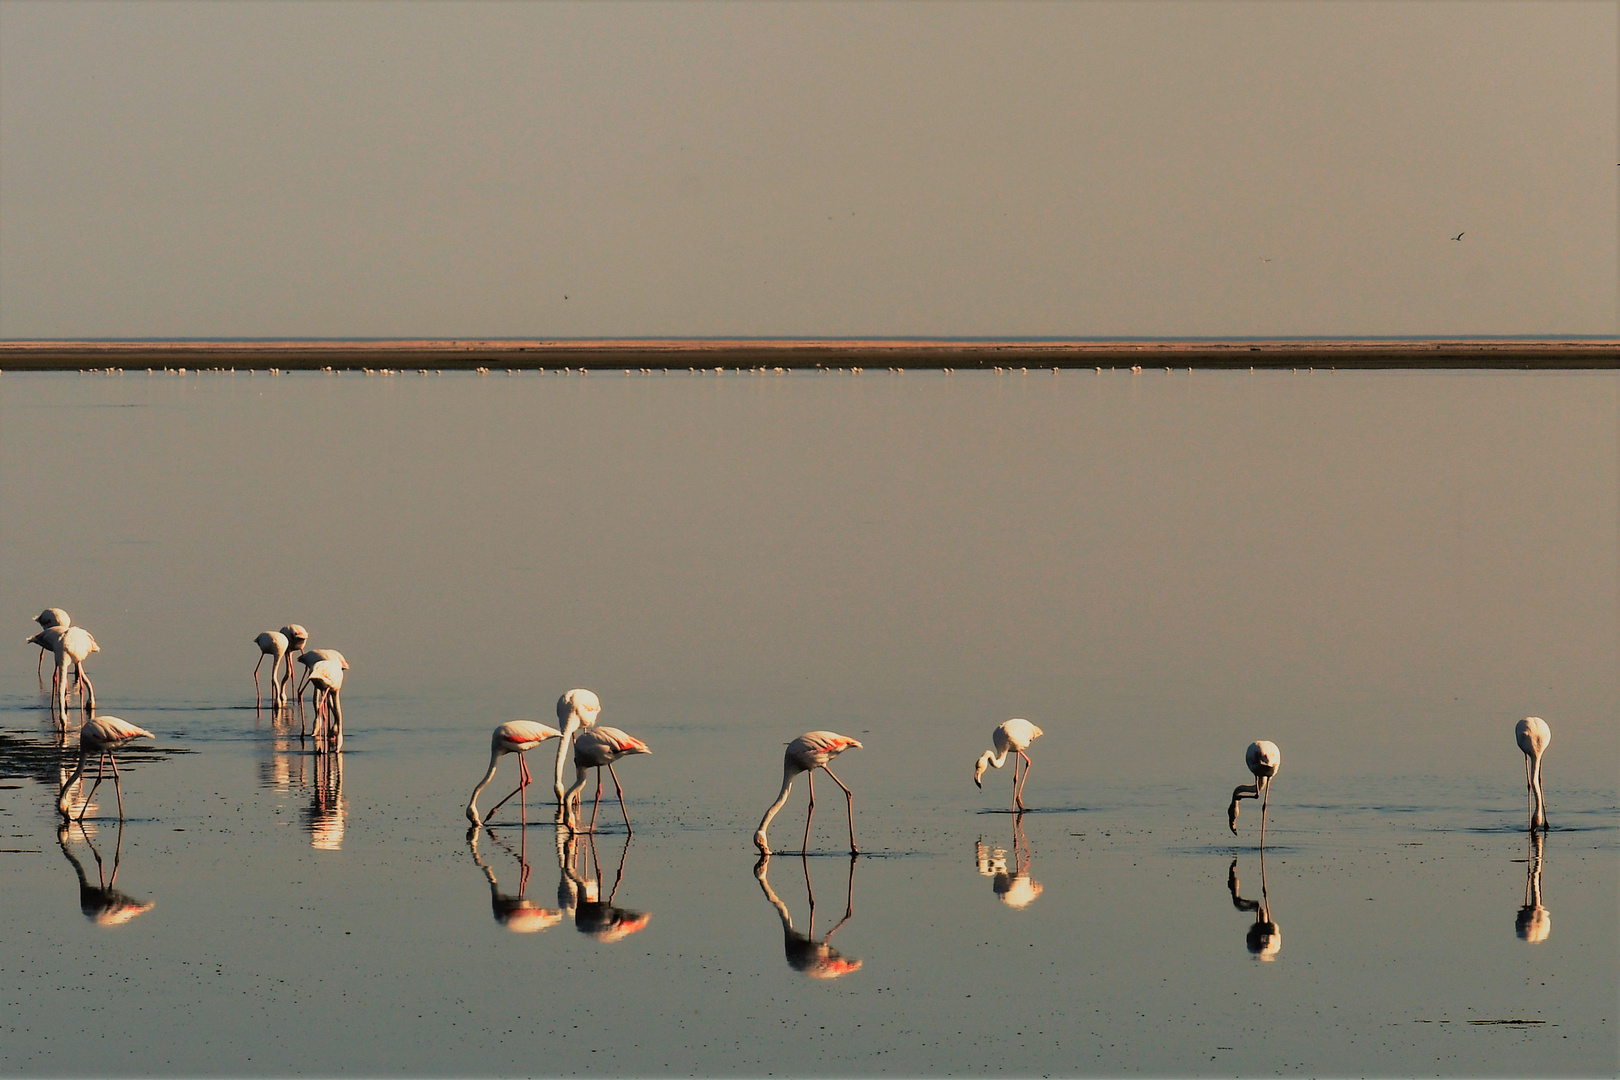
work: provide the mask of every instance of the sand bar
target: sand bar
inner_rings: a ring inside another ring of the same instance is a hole
[[[940,369],[1166,367],[1219,369],[1296,367],[1444,369],[1611,369],[1620,367],[1620,339],[1233,340],[1119,341],[852,339],[495,340],[459,339],[379,341],[0,341],[0,370],[198,369],[533,369],[870,368]]]

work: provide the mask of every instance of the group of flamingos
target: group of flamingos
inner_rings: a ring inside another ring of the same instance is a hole
[[[601,769],[606,768],[613,780],[628,832],[634,834],[614,764],[626,756],[652,753],[647,743],[616,728],[596,725],[602,706],[595,692],[578,687],[561,695],[555,708],[561,730],[530,720],[512,720],[493,729],[488,770],[471,794],[464,812],[475,830],[512,797],[519,796],[522,818],[526,822],[526,790],[532,779],[524,755],[552,738],[559,740],[553,781],[558,823],[579,831],[584,787],[591,769],[597,772],[597,787],[588,831],[594,829],[602,792]],[[26,640],[42,650],[54,652],[53,715],[65,729],[69,691],[67,668],[71,663],[88,718],[81,731],[78,765],[61,790],[57,806],[65,817],[69,812],[69,790],[84,772],[89,753],[98,755],[97,787],[111,764],[122,819],[123,807],[118,772],[111,751],[137,738],[153,738],[153,734],[114,716],[94,717],[95,692],[82,664],[100,646],[60,608],[48,608],[34,619],[43,629]],[[340,751],[344,739],[340,692],[348,663],[338,650],[308,648],[309,634],[300,624],[289,624],[276,631],[265,631],[254,640],[262,652],[253,672],[257,698],[262,698],[258,673],[264,657],[272,657],[271,698],[277,709],[287,706],[294,651],[307,671],[294,696],[301,703],[305,687],[316,687],[314,741],[316,753]],[[829,762],[847,749],[863,747],[858,740],[829,731],[806,732],[786,745],[780,792],[764,813],[752,839],[761,854],[770,855],[767,828],[787,800],[797,776],[805,774],[809,797],[802,851],[807,853],[815,804],[814,771],[823,770],[846,795],[851,855],[859,853],[853,827],[853,792],[831,770]],[[1031,762],[1027,749],[1044,731],[1026,719],[1013,718],[994,726],[991,747],[976,759],[973,779],[979,787],[987,767],[1002,768],[1014,754],[1013,801],[1015,811],[1024,811],[1023,792]],[[1228,808],[1228,826],[1236,836],[1240,800],[1253,797],[1262,800],[1260,842],[1263,847],[1271,782],[1280,767],[1281,755],[1276,743],[1262,740],[1249,744],[1244,760],[1255,781],[1235,787]],[[1530,829],[1547,829],[1542,780],[1542,758],[1551,738],[1549,724],[1534,715],[1515,724],[1515,739],[1525,758],[1527,792],[1533,802]],[[484,815],[479,812],[477,798],[494,778],[501,756],[518,756],[519,784]],[[571,750],[576,772],[573,784],[564,789],[564,770]]]

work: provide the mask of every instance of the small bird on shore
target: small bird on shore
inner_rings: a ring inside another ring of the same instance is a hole
[[[1461,241],[1461,240],[1465,234],[1464,232],[1459,232],[1456,236],[1451,238],[1454,241]]]

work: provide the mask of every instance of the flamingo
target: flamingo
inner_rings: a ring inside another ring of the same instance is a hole
[[[1527,788],[1534,801],[1534,807],[1531,820],[1531,829],[1540,828],[1545,831],[1547,827],[1541,778],[1541,759],[1551,739],[1550,727],[1543,718],[1531,716],[1520,720],[1515,726],[1515,736],[1517,744],[1525,756]]]
[[[72,622],[70,615],[64,610],[59,608],[46,608],[33,620],[42,627],[42,631],[54,629],[61,631],[71,626]],[[29,641],[40,645],[41,650],[38,661],[36,674],[42,679],[42,669],[43,657],[48,648],[54,652],[54,646],[48,646],[42,643],[36,642],[31,637]]]
[[[490,809],[490,816],[513,795],[525,792],[523,815],[526,821],[526,788],[532,779],[523,756],[526,751],[535,748],[548,739],[560,737],[562,732],[535,721],[519,719],[502,724],[494,728],[491,739],[491,754],[488,772],[473,791],[465,811],[467,817],[474,827],[484,824],[487,816],[481,816],[476,805],[477,798],[494,777],[501,755],[517,753],[520,772],[520,783],[517,789]]]
[[[71,660],[74,666],[77,680],[82,686],[84,707],[93,716],[95,707],[95,693],[93,684],[83,669],[83,662],[92,653],[100,651],[99,646],[91,634],[81,626],[71,626],[62,631],[55,639],[55,651],[57,678],[56,692],[62,718],[66,722],[68,693],[65,680],[67,663]]]
[[[848,748],[863,748],[859,741],[830,731],[812,731],[800,736],[788,744],[784,755],[783,782],[778,796],[765,813],[754,835],[754,844],[764,856],[770,854],[766,835],[769,824],[786,801],[796,776],[801,773],[808,773],[809,800],[803,849],[807,852],[814,807],[813,772],[818,767],[824,770],[844,792],[848,803],[850,851],[852,855],[858,853],[853,830],[853,793],[828,767],[829,761]]]
[[[340,693],[343,682],[343,670],[340,662],[328,660],[316,663],[310,670],[309,681],[315,686],[316,718],[314,734],[317,754],[323,751],[323,732],[325,737],[325,749],[335,751],[342,750],[343,732],[343,722]]]
[[[287,655],[289,644],[287,636],[280,631],[267,631],[257,635],[255,642],[262,652],[253,672],[256,691],[256,703],[262,699],[262,691],[259,680],[258,672],[263,660],[267,655],[273,657],[272,674],[273,703],[278,707],[282,704],[280,684],[276,680],[283,657]]]
[[[563,774],[566,761],[575,732],[581,728],[594,726],[601,710],[600,700],[594,692],[581,688],[576,688],[568,691],[559,698],[556,707],[556,712],[561,728],[561,736],[555,764],[554,791],[559,805],[558,813],[560,822],[564,812],[564,789]]]
[[[594,767],[597,771],[597,789],[591,825],[585,831],[593,831],[601,794],[600,769],[605,766],[614,780],[624,815],[628,835],[633,835],[633,829],[629,822],[620,784],[613,768],[613,763],[627,756],[652,753],[646,743],[616,728],[608,727],[592,727],[579,733],[574,742],[575,782],[564,795],[564,805],[568,827],[576,832],[578,817],[582,810],[579,794],[586,781],[587,770]]]
[[[1268,741],[1258,741],[1250,744],[1246,751],[1246,763],[1249,770],[1256,778],[1256,782],[1248,785],[1241,785],[1234,789],[1228,812],[1230,830],[1236,835],[1236,823],[1239,813],[1239,800],[1243,798],[1260,798],[1263,790],[1261,840],[1263,848],[1270,782],[1280,766],[1280,751],[1275,743]]]
[[[54,655],[58,641],[66,630],[60,627],[47,627],[26,639],[24,643],[37,645],[41,651],[37,668],[37,675],[40,679],[42,686],[42,667],[43,657],[47,651]],[[53,666],[53,687],[56,674]]]
[[[90,792],[84,798],[84,808],[80,812],[80,821],[103,777],[106,765],[111,762],[117,792],[120,821],[124,816],[120,778],[112,751],[138,738],[155,738],[154,734],[115,716],[103,716],[85,722],[80,735],[80,751],[76,768],[63,785],[59,794],[58,809],[66,817],[69,813],[69,790],[83,773],[88,755],[93,752],[98,755],[98,777]]]
[[[300,651],[297,662],[304,666],[305,670],[302,681],[298,684],[295,697],[301,703],[303,690],[308,686],[309,673],[315,664],[323,660],[334,660],[338,662],[343,670],[348,671],[350,666],[341,652],[334,649],[310,649],[306,648]]]
[[[282,627],[279,632],[287,639],[287,648],[285,652],[285,673],[281,677],[282,697],[285,701],[285,686],[293,680],[292,666],[293,662],[292,651],[303,652],[310,636],[301,624],[289,624]],[[273,678],[277,675],[273,671]]]
[[[1032,742],[1043,734],[1042,729],[1025,719],[1013,718],[998,724],[992,731],[993,750],[987,750],[977,760],[974,771],[974,783],[982,789],[982,776],[987,767],[1002,768],[1009,753],[1016,752],[1019,758],[1014,760],[1015,770],[1013,787],[1015,808],[1019,811],[1025,810],[1021,795],[1031,761],[1026,751]],[[1020,778],[1018,759],[1022,759],[1024,767]]]

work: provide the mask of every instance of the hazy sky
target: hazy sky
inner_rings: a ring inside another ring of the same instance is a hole
[[[858,4],[0,3],[0,337],[615,336],[1610,334],[1620,332],[1620,141],[1616,3]]]

